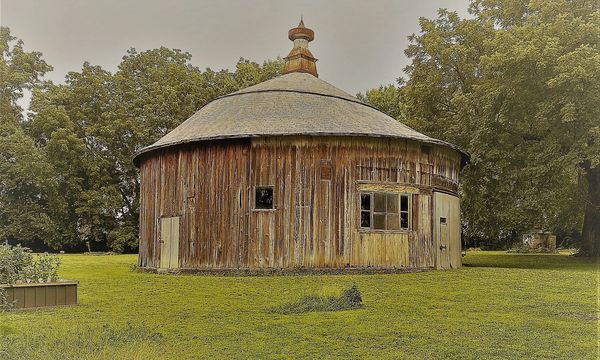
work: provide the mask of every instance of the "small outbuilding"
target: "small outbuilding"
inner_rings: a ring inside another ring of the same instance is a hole
[[[530,249],[535,249],[533,250],[541,249],[545,249],[553,251],[556,250],[556,235],[552,234],[553,233],[538,230],[534,230],[527,233],[523,234],[523,244],[525,245]]]
[[[295,45],[285,61],[283,75],[214,100],[164,137],[135,155],[134,162],[141,174],[139,266],[143,268],[177,269],[360,268],[455,268],[461,266],[460,207],[458,189],[460,168],[468,161],[468,155],[452,144],[423,135],[317,77],[316,60],[307,47],[315,34],[302,23],[287,34]]]

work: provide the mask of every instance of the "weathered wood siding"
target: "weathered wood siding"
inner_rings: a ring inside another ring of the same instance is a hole
[[[436,259],[432,230],[432,189],[438,188],[448,192],[457,192],[460,154],[456,151],[439,146],[423,146],[415,141],[379,138],[349,137],[293,137],[289,136],[200,143],[157,151],[146,156],[141,163],[140,245],[139,266],[156,268],[160,258],[160,230],[158,226],[160,217],[181,216],[179,252],[179,266],[183,268],[263,268],[372,266],[377,267],[434,267]],[[402,231],[359,231],[359,194],[360,190],[400,192],[410,195],[411,229]],[[254,186],[274,185],[275,210],[252,210]]]

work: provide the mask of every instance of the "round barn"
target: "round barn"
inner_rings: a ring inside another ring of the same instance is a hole
[[[134,164],[139,167],[141,178],[139,266],[152,269],[210,269],[395,268],[455,268],[461,266],[460,216],[458,191],[459,171],[469,156],[453,145],[421,134],[334,86],[318,78],[315,58],[307,47],[315,34],[302,23],[288,32],[294,47],[285,59],[283,75],[219,98],[209,103],[171,132],[135,155]]]

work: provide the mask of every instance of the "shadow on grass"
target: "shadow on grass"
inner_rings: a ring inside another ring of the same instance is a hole
[[[463,266],[468,267],[512,268],[519,269],[535,269],[592,271],[597,270],[599,265],[599,258],[587,258],[561,254],[508,254],[504,252],[495,252],[493,253],[472,253],[467,255],[463,260]]]

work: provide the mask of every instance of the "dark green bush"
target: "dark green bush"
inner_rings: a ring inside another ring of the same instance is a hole
[[[362,306],[362,297],[361,293],[356,284],[353,284],[350,288],[346,289],[342,292],[341,299],[345,300],[344,301],[352,306],[358,306],[358,307]]]
[[[311,312],[336,311],[355,309],[362,307],[362,295],[356,284],[353,284],[350,288],[344,289],[339,296],[324,296],[315,294],[307,295],[296,301],[270,308],[268,312],[283,314],[297,314]]]

